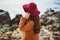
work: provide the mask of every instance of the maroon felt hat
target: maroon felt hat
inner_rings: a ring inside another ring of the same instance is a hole
[[[40,14],[40,11],[38,9],[36,4],[32,2],[31,3],[23,5],[23,7],[24,11],[30,13],[31,16],[36,16]]]

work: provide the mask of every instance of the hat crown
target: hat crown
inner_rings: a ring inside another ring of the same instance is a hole
[[[30,10],[36,10],[37,9],[37,5],[35,3],[31,2],[29,5]]]
[[[30,13],[31,16],[36,16],[40,14],[40,11],[38,9],[36,4],[32,2],[31,3],[23,5],[23,7],[24,11]]]

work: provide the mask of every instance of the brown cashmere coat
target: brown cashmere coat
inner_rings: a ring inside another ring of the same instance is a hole
[[[22,40],[39,40],[39,34],[34,34],[33,30],[34,24],[34,22],[32,21],[27,22],[27,24],[25,24],[26,22],[26,18],[21,18],[19,25],[20,32],[21,31],[25,32],[25,38]]]

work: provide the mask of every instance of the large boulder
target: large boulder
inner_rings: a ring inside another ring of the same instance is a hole
[[[15,17],[15,18],[12,19],[12,25],[15,24],[19,24],[20,18],[23,16],[21,14],[17,14]]]
[[[9,13],[6,11],[0,10],[0,24],[10,24],[11,19],[10,18]]]
[[[15,28],[13,30],[17,28],[18,28],[19,23],[20,19],[22,16],[21,14],[17,14],[15,17],[15,18],[12,19],[12,28]]]
[[[11,23],[11,21],[10,23],[11,19],[8,12],[3,10],[0,10],[0,32],[4,32],[9,31],[11,27],[10,28]]]

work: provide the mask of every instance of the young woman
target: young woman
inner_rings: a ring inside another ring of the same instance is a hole
[[[26,34],[23,36],[25,36],[23,40],[39,40],[39,35],[41,27],[40,18],[39,16],[40,12],[37,8],[37,5],[36,4],[32,2],[32,3],[27,4],[23,5],[23,8],[26,13],[26,15],[20,19],[19,28],[21,32],[22,30],[22,32]]]

